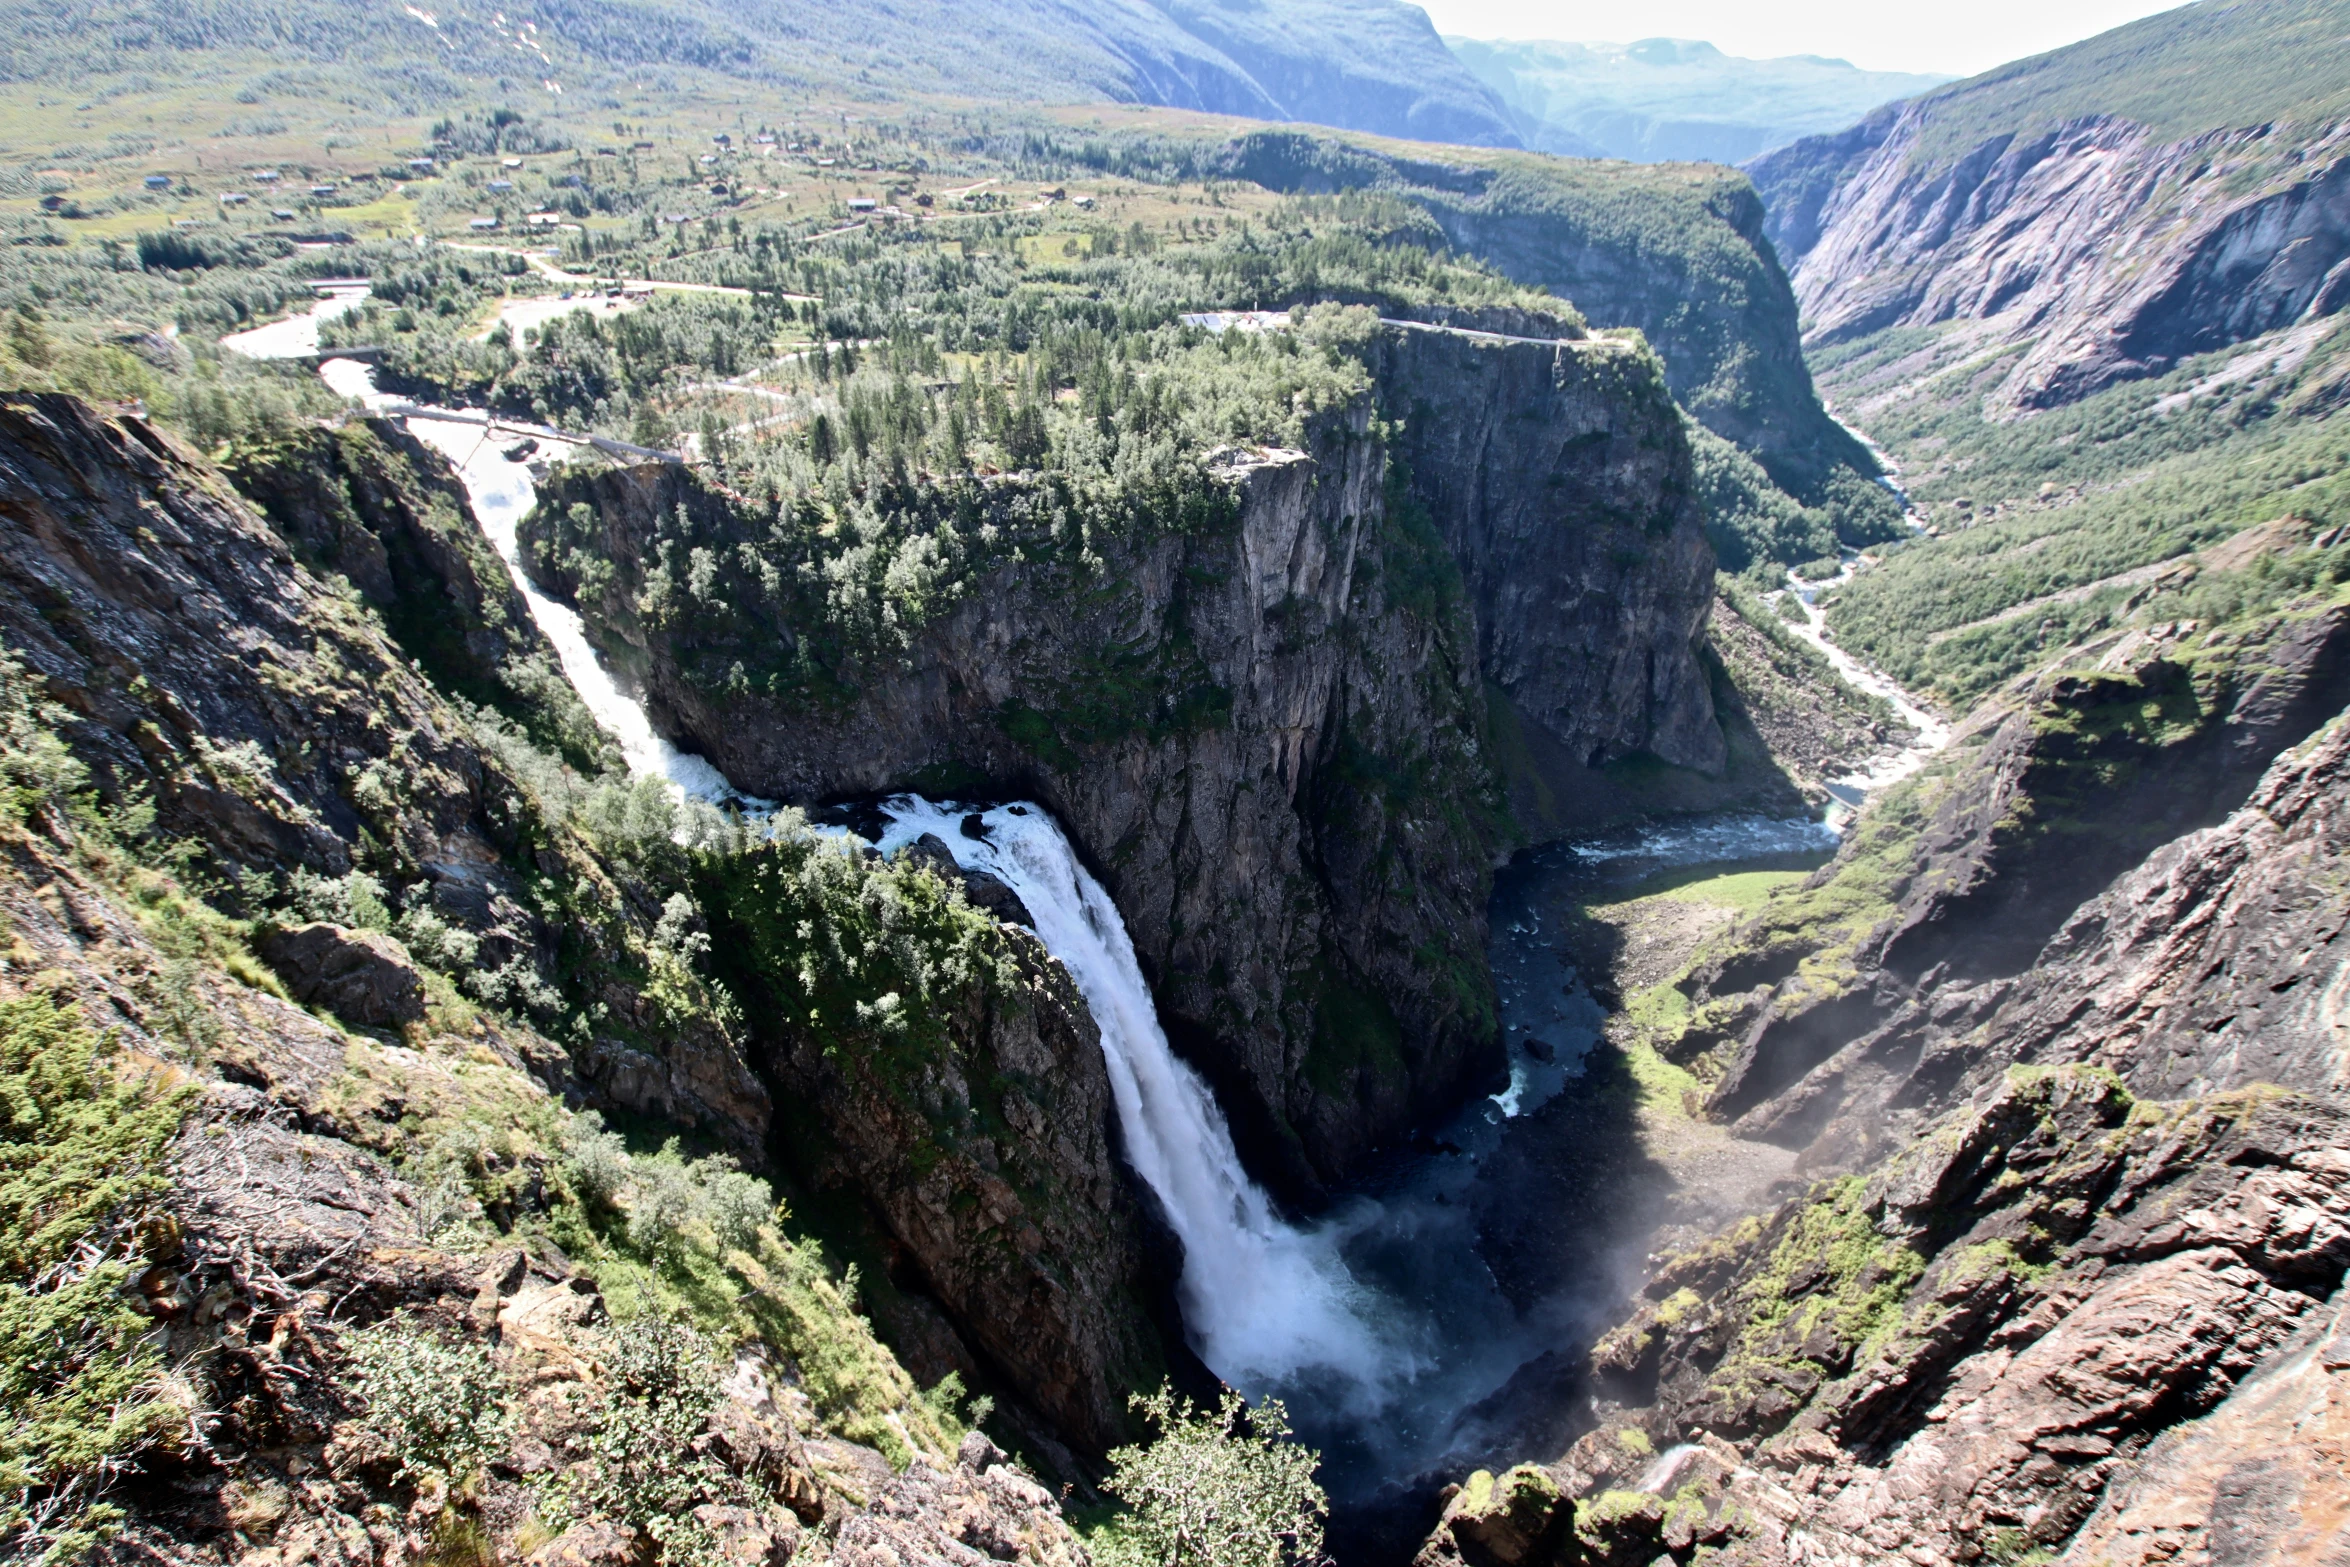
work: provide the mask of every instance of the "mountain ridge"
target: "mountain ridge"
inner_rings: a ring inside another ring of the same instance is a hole
[[[1515,146],[1519,139],[1500,103],[1451,56],[1419,8],[1392,0],[1286,0],[1279,12],[1232,9],[1182,0],[993,0],[985,5],[909,0],[871,8],[840,0],[776,0],[741,8],[694,0],[524,0],[494,8],[462,0],[430,8],[343,8],[283,0],[252,8],[204,0],[165,5],[145,0],[9,0],[0,14],[0,81],[145,72],[179,75],[191,50],[254,58],[255,78],[285,82],[296,64],[334,68],[355,91],[432,103],[464,97],[464,78],[550,93],[565,75],[622,81],[649,68],[690,68],[753,84],[881,102],[919,96],[1133,101],[1479,145]]]
[[[1738,164],[1806,135],[1834,131],[1882,103],[1943,85],[1946,75],[1862,70],[1843,60],[1805,54],[1756,60],[1730,55],[1703,41],[1659,37],[1618,44],[1446,36],[1447,46],[1510,109],[1529,148],[1569,155],[1618,157],[1644,162],[1691,160]]]
[[[2349,92],[2334,86],[2350,69],[2350,7],[2339,0],[2209,0],[1873,113],[1844,132],[1799,141],[1748,164],[1805,316],[1807,341],[1820,346],[1891,328],[1977,323],[1984,342],[2023,347],[1991,394],[1993,406],[2012,411],[2054,405],[2350,304]],[[2329,34],[2276,71],[2252,73],[2243,99],[2214,102],[2207,77],[2246,73],[2245,57],[2289,49],[2314,32]]]

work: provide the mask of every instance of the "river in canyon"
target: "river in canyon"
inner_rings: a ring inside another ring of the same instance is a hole
[[[1675,1176],[1643,1146],[1636,1092],[1620,1053],[1599,1047],[1607,1012],[1578,972],[1565,937],[1581,905],[1709,868],[1809,867],[1833,851],[1836,833],[1819,820],[1723,815],[1633,829],[1524,854],[1498,876],[1490,940],[1509,1075],[1310,1219],[1285,1215],[1241,1165],[1224,1117],[1202,1078],[1171,1049],[1118,911],[1046,811],[1028,802],[942,803],[907,794],[884,803],[883,850],[934,833],[963,865],[996,874],[1021,895],[1046,946],[1070,971],[1100,1027],[1125,1153],[1185,1248],[1177,1295],[1192,1346],[1210,1368],[1252,1397],[1282,1397],[1304,1439],[1324,1452],[1323,1482],[1334,1498],[1332,1542],[1345,1561],[1399,1560],[1433,1515],[1435,1487],[1473,1464],[1552,1455],[1574,1434],[1574,1356],[1631,1285],[1659,1227],[1689,1213]],[[410,431],[453,463],[480,521],[590,711],[619,739],[631,770],[666,779],[683,797],[762,810],[708,763],[668,742],[595,651],[576,612],[542,594],[521,569],[515,528],[534,500],[532,472],[491,425],[415,418]],[[334,390],[381,411],[367,367],[330,359],[320,370]],[[265,358],[305,352],[299,331],[238,346]],[[568,454],[542,439],[531,460]]]

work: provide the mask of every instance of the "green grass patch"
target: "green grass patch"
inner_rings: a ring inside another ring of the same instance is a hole
[[[1675,1119],[1690,1119],[1694,1114],[1692,1106],[1703,1097],[1704,1085],[1693,1074],[1665,1059],[1654,1046],[1645,1042],[1635,1042],[1624,1047],[1624,1057],[1643,1107],[1656,1114]]]

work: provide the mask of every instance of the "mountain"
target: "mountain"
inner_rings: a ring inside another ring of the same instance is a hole
[[[1107,100],[1164,105],[1273,120],[1300,120],[1434,141],[1509,146],[1519,142],[1506,110],[1446,49],[1421,10],[1398,0],[1279,0],[1272,4],[1224,5],[1188,0],[888,0],[768,0],[736,7],[705,0],[524,0],[516,5],[351,5],[279,0],[253,8],[210,0],[184,4],[136,0],[9,0],[0,13],[0,80],[93,79],[125,73],[179,77],[201,69],[201,56],[248,63],[262,90],[316,95],[322,72],[370,107],[388,101],[405,114],[461,99],[485,84],[629,83],[649,69],[688,67],[743,81],[871,103],[930,96],[1036,101]]]
[[[1454,54],[1507,106],[1529,147],[1568,155],[1613,157],[1645,162],[1691,160],[1737,164],[1806,135],[1840,129],[1881,104],[1927,91],[1950,80],[1947,76],[1862,70],[1845,61],[1808,55],[1756,60],[1731,56],[1703,41],[1652,38],[1625,45],[1446,37]]]
[[[1311,1567],[1374,1567],[1753,1567],[2317,1560],[2350,1498],[2350,1111],[2350,329],[2328,314],[2334,11],[2241,4],[2200,35],[1952,88],[1895,143],[1811,143],[1765,202],[1733,167],[1563,158],[1207,115],[1203,104],[1441,119],[1413,66],[1418,13],[1371,6],[561,4],[493,11],[300,0],[71,9],[7,12],[0,335],[0,1488],[0,1557],[184,1567],[785,1567],[790,1562]],[[1867,320],[1888,275],[1928,297],[1980,258],[2115,288],[2219,245],[2173,314],[2259,335],[2128,373],[2057,342],[2055,366],[2107,377],[2028,411],[2007,384],[2072,308]],[[2048,221],[2006,201],[2038,171],[2247,142],[2268,162],[2145,162],[2154,185]],[[1286,1398],[1309,1453],[1266,1445],[1291,1416],[1173,1413],[1223,1379]],[[1810,340],[1779,259],[1810,173]],[[2134,213],[2128,266],[2066,244],[2113,206]],[[1899,703],[1840,681],[1863,658],[1900,680]],[[1866,790],[1839,832],[1805,810]]]
[[[1806,139],[1757,159],[1748,168],[1770,211],[1770,235],[1792,274],[1812,343],[1833,344],[1887,328],[1977,322],[1983,339],[2018,350],[1987,390],[1995,406],[2027,410],[2070,401],[2122,379],[2163,372],[2184,358],[2332,313],[2350,300],[2350,3],[2339,0],[2207,0],[1877,111],[1844,132]]]

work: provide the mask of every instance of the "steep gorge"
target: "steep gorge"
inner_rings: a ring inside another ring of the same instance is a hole
[[[1293,1194],[1311,1194],[1499,1070],[1482,929],[1492,863],[1519,834],[1501,790],[1544,801],[1545,826],[1620,809],[1605,785],[1611,765],[1663,768],[1714,797],[1791,798],[1785,779],[1732,771],[1698,639],[1712,584],[1678,419],[1651,359],[1609,340],[1542,339],[1394,324],[1373,344],[1374,399],[1317,420],[1305,450],[1221,453],[1200,496],[1154,520],[1093,517],[1048,479],[990,479],[964,492],[953,527],[1008,556],[894,654],[822,665],[826,684],[770,697],[746,682],[763,649],[824,661],[823,626],[748,592],[661,618],[644,613],[648,581],[668,555],[725,557],[759,539],[764,519],[666,469],[561,475],[527,535],[548,581],[568,590],[643,681],[652,710],[747,790],[807,803],[903,786],[1040,800],[1067,826],[1118,902],[1173,1033],[1216,1083],[1256,1163]],[[1080,527],[1094,561],[1070,561],[1053,543]]]
[[[1609,1041],[1680,1091],[1646,1126],[1657,1143],[1727,1137],[1789,1176],[1744,1218],[1649,1257],[1632,1302],[1579,1360],[1562,1404],[1582,1430],[1461,1479],[1419,1555],[1421,1567],[1721,1562],[2151,1562],[2325,1559],[2349,1501],[2350,1355],[2342,1348],[2350,1253],[2344,1138],[2344,754],[2350,679],[2330,477],[2339,374],[2321,352],[2343,304],[2343,7],[2317,0],[2192,5],[1888,109],[1754,163],[1822,384],[1900,460],[1932,526],[1825,595],[1829,633],[1963,703],[1948,746],[1915,776],[1870,798],[1831,863],[1670,952],[1632,951]],[[2297,466],[2263,457],[2295,440],[2328,453]]]
[[[1422,1567],[1674,1561],[2015,1560],[2033,1556],[2134,1563],[2312,1549],[2348,1493],[2338,1436],[2350,1395],[2340,1313],[2350,1269],[2350,1203],[2340,1151],[2349,1063],[2336,1006],[2345,971],[2341,821],[2349,682],[2339,589],[2325,584],[2229,623],[2155,622],[2093,637],[1992,694],[1920,774],[1871,800],[1831,862],[1631,990],[1610,1037],[1691,1073],[1684,1110],[1793,1157],[1781,1198],[1696,1244],[1651,1258],[1634,1303],[1577,1365],[1584,1434],[1516,1469],[1467,1477],[1422,1551]]]

